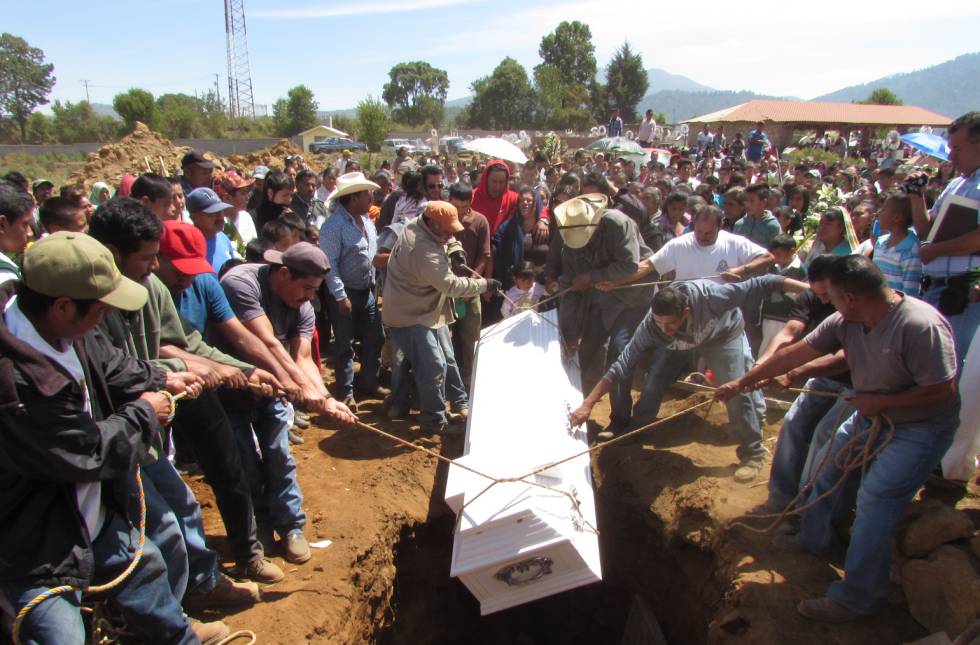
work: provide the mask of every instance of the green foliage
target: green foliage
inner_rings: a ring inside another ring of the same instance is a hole
[[[491,129],[512,129],[530,125],[534,117],[536,102],[535,93],[525,69],[514,58],[506,57],[496,68],[490,76],[481,78],[473,82],[471,86],[474,97],[466,112],[466,122],[471,127]]]
[[[127,132],[132,131],[136,123],[140,122],[152,129],[156,128],[157,114],[157,106],[153,96],[150,92],[137,88],[131,88],[127,92],[118,94],[113,99],[113,107],[123,120],[125,124]]]
[[[0,36],[0,115],[7,115],[19,125],[21,142],[27,141],[28,119],[36,107],[49,103],[47,98],[56,80],[52,73],[54,65],[44,62],[44,50],[30,46],[24,39],[3,32]]]
[[[359,125],[356,119],[342,114],[338,114],[333,117],[333,126],[337,129],[347,133],[352,139],[357,140],[359,133]]]
[[[273,119],[275,123],[275,128],[279,136],[290,137],[295,135],[316,125],[317,121],[316,113],[319,106],[314,97],[312,92],[305,84],[291,88],[287,93],[287,97],[278,99],[273,106]]]
[[[563,83],[560,71],[556,67],[548,65],[539,65],[534,71],[538,105],[538,123],[544,127],[558,129],[587,129],[592,120],[589,108],[590,100],[588,88],[584,85]]]
[[[657,124],[663,125],[668,123],[668,118],[666,114],[662,112],[654,112],[654,119]]]
[[[54,123],[52,118],[40,112],[33,112],[29,118],[28,123],[28,142],[35,144],[45,144],[56,143],[56,139]]]
[[[891,105],[898,106],[903,105],[903,101],[890,89],[884,87],[874,88],[868,98],[862,101],[855,101],[858,103],[876,105]]]
[[[539,54],[543,61],[542,65],[553,66],[559,70],[565,83],[587,86],[595,76],[597,68],[591,31],[587,24],[577,21],[562,21],[553,33],[544,36],[539,47]]]
[[[62,144],[81,142],[96,142],[101,143],[115,140],[119,134],[120,128],[120,122],[112,117],[97,114],[88,102],[82,101],[73,104],[69,101],[62,103],[57,99],[51,107],[54,114],[53,127],[56,140]]]
[[[360,140],[366,144],[372,150],[378,150],[385,138],[391,130],[393,124],[388,108],[384,102],[374,98],[369,95],[359,103],[356,109],[358,129]]]
[[[838,155],[832,152],[814,148],[799,148],[783,156],[791,168],[792,167],[804,161],[808,163],[818,163],[822,162],[828,166],[834,164],[846,166],[859,165],[863,162],[861,159],[848,157],[843,159]]]
[[[607,81],[605,87],[606,101],[611,107],[618,108],[624,121],[633,122],[637,120],[636,106],[646,94],[649,84],[646,72],[643,65],[642,56],[631,49],[628,42],[624,42],[621,48],[616,51],[607,69]]]
[[[85,160],[84,153],[65,154],[61,153],[46,153],[38,155],[29,153],[19,152],[0,156],[0,176],[11,170],[15,170],[32,179],[42,177],[49,179],[57,186],[64,184],[70,175],[84,166]]]
[[[449,85],[448,73],[444,70],[432,67],[429,63],[422,61],[395,64],[389,72],[390,81],[383,86],[382,97],[393,111],[393,116],[397,121],[412,125],[420,125],[427,122],[437,126],[441,123],[444,117],[444,107]]]
[[[203,110],[197,97],[181,93],[174,94],[164,94],[157,99],[158,122],[157,127],[158,131],[166,137],[171,139],[196,138],[204,136]]]

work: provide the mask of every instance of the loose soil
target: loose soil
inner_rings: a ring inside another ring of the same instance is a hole
[[[808,621],[797,615],[794,605],[802,599],[821,595],[842,570],[817,558],[775,552],[767,537],[725,527],[727,522],[765,501],[767,470],[751,486],[733,483],[735,441],[728,433],[725,407],[713,404],[706,417],[691,414],[598,452],[593,460],[604,582],[480,618],[478,604],[459,581],[448,577],[454,517],[442,499],[447,467],[433,457],[395,445],[363,429],[337,429],[318,420],[304,433],[305,443],[294,448],[309,523],[306,532],[309,541],[333,540],[331,547],[314,550],[312,561],[298,567],[274,558],[288,573],[285,581],[264,588],[264,603],[237,612],[204,616],[223,619],[233,628],[254,630],[260,643],[470,643],[540,645],[563,643],[621,643],[632,599],[638,595],[656,615],[668,643],[762,643],[827,644],[902,643],[928,635],[908,614],[901,590],[894,585],[886,611],[876,617],[834,627]],[[390,422],[377,413],[378,402],[361,404],[362,418],[400,436],[453,457],[462,451],[462,441],[421,438],[412,421]],[[209,488],[198,479],[190,482],[202,504],[209,541],[228,560],[224,531]],[[765,430],[770,449],[782,413],[770,414]],[[663,404],[662,416],[685,409],[680,396]],[[605,423],[609,408],[598,407],[595,417]],[[978,506],[974,488],[964,504]]]

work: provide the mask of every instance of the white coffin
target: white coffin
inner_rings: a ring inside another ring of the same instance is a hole
[[[480,602],[484,615],[601,580],[601,571],[589,455],[585,454],[553,467],[522,482],[499,483],[484,491],[491,481],[453,464],[448,472],[446,501],[458,515],[450,574],[460,579]],[[582,402],[578,365],[563,365],[555,310],[542,314],[527,310],[482,331],[474,368],[474,379],[464,456],[456,461],[496,478],[516,477],[587,449],[585,427],[571,431],[567,414]]]

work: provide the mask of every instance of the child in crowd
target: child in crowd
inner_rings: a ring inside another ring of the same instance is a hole
[[[888,287],[901,291],[906,294],[919,297],[921,286],[922,264],[919,253],[920,243],[916,233],[910,228],[912,223],[912,211],[911,198],[906,194],[897,191],[889,193],[878,215],[879,226],[883,233],[875,243],[872,259],[884,275]]]
[[[530,308],[548,295],[545,286],[535,281],[535,272],[534,265],[528,261],[522,261],[516,265],[512,273],[514,284],[507,292],[501,307],[501,316],[505,318]]]
[[[760,347],[766,348],[771,340],[783,327],[790,317],[795,301],[792,295],[777,291],[764,300],[762,310],[762,341]],[[775,259],[775,265],[771,271],[787,277],[801,281],[806,279],[806,272],[800,259],[796,254],[797,242],[791,235],[781,234],[774,237],[768,244],[768,249]]]

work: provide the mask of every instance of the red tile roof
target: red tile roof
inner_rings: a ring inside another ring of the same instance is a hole
[[[926,125],[943,127],[949,125],[952,119],[917,106],[893,106],[801,101],[753,100],[748,102],[698,117],[686,120],[687,123],[720,123],[751,122],[845,124],[874,125]]]

